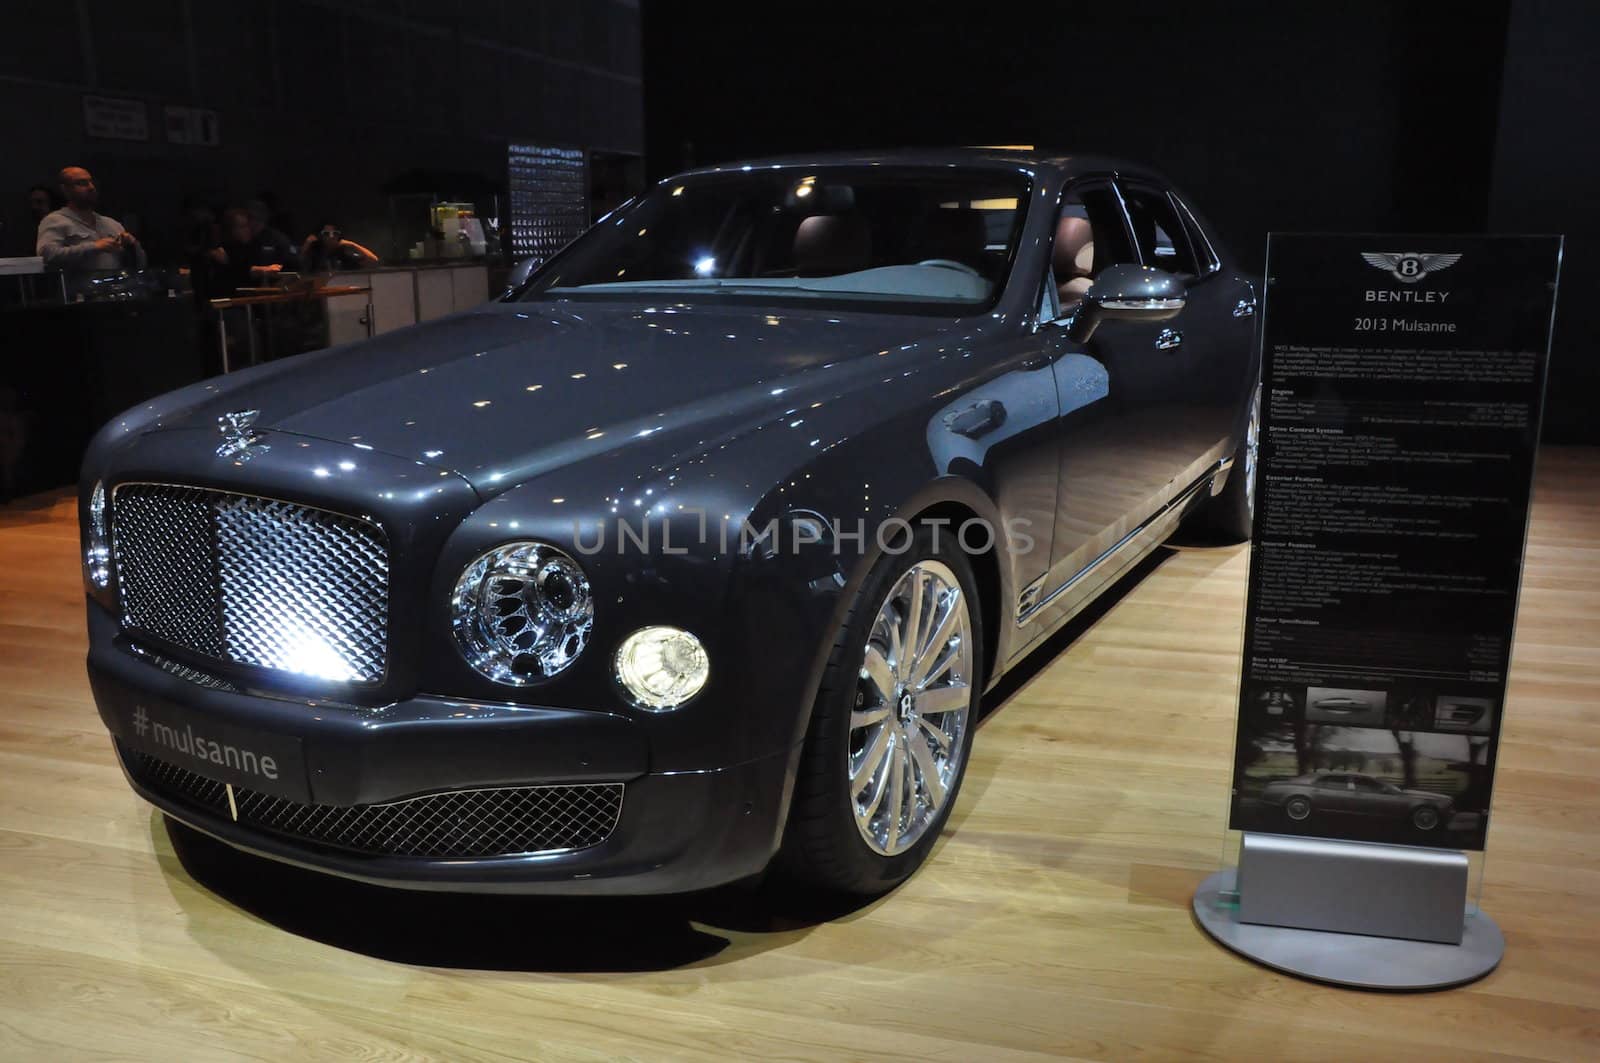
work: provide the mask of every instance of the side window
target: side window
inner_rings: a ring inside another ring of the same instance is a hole
[[[1200,275],[1190,245],[1188,235],[1175,209],[1165,193],[1146,186],[1122,186],[1142,264],[1175,273],[1196,277]]]
[[[1107,266],[1121,262],[1138,262],[1137,254],[1127,239],[1127,230],[1119,198],[1109,184],[1087,183],[1074,186],[1064,193],[1055,229],[1047,283],[1053,284],[1061,315],[1069,314],[1078,305],[1098,274]]]
[[[1198,276],[1207,276],[1221,270],[1221,262],[1211,242],[1187,205],[1174,194],[1169,192],[1168,197],[1175,207],[1190,241],[1199,271]]]

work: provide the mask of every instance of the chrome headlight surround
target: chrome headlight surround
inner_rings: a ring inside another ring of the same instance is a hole
[[[87,507],[88,522],[85,532],[84,572],[91,589],[101,591],[109,589],[111,556],[106,519],[107,500],[103,482],[98,480],[92,488]]]
[[[593,602],[590,582],[577,562],[558,548],[540,542],[522,541],[503,544],[470,562],[459,577],[451,597],[451,625],[456,640],[469,665],[492,681],[510,686],[523,686],[554,676],[572,664],[587,645],[593,625]]]

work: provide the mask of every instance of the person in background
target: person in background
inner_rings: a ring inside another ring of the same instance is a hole
[[[43,184],[36,184],[29,188],[27,198],[27,211],[17,224],[11,224],[9,219],[0,226],[0,257],[30,257],[35,255],[37,230],[44,217],[59,207],[60,203],[53,191]]]
[[[380,260],[376,254],[361,244],[345,238],[340,226],[333,222],[324,222],[320,229],[306,238],[300,252],[303,273],[329,273],[339,269],[366,268],[377,266]]]
[[[251,200],[245,208],[249,224],[252,266],[265,266],[276,265],[282,270],[295,271],[298,267],[297,255],[289,237],[269,224],[270,210],[266,203],[259,200]]]
[[[210,253],[221,245],[221,226],[219,212],[196,198],[185,196],[180,207],[181,219],[180,239],[184,263],[188,268],[196,307],[204,307],[212,295],[212,287],[217,270]]]
[[[110,271],[127,268],[142,269],[145,264],[145,253],[137,240],[116,220],[96,212],[98,193],[92,175],[82,167],[66,167],[59,172],[60,190],[67,203],[64,207],[48,214],[40,221],[36,235],[35,249],[47,269],[57,269],[79,274],[95,271]]]
[[[219,242],[204,252],[208,275],[205,287],[213,298],[233,295],[239,288],[263,285],[271,281],[284,268],[281,260],[263,262],[259,259],[275,257],[264,253],[259,234],[247,209],[235,207],[224,211]]]
[[[266,226],[285,234],[296,231],[297,227],[290,212],[283,207],[280,197],[272,189],[263,189],[256,194],[256,201],[265,206],[267,210]]]
[[[34,184],[28,191],[28,208],[35,232],[38,226],[47,215],[60,207],[62,202],[54,191],[44,184]]]

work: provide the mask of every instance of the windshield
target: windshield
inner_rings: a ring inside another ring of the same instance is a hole
[[[1002,171],[844,167],[811,169],[780,168],[701,175],[659,185],[633,206],[593,228],[535,274],[518,298],[691,295],[752,302],[798,302],[952,313],[985,308],[998,299],[1018,243],[1029,187],[1026,176]]]

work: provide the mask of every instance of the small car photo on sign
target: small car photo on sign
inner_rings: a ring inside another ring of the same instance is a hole
[[[1384,691],[1322,687],[1310,687],[1306,693],[1306,719],[1312,722],[1331,723],[1362,727],[1383,725],[1388,697]]]
[[[1434,726],[1441,731],[1454,731],[1486,734],[1492,729],[1494,714],[1494,701],[1488,698],[1442,694],[1436,700]]]
[[[1490,772],[1487,737],[1340,726],[1287,720],[1282,723],[1252,728],[1240,753],[1231,829],[1470,849],[1482,849],[1486,825]]]

